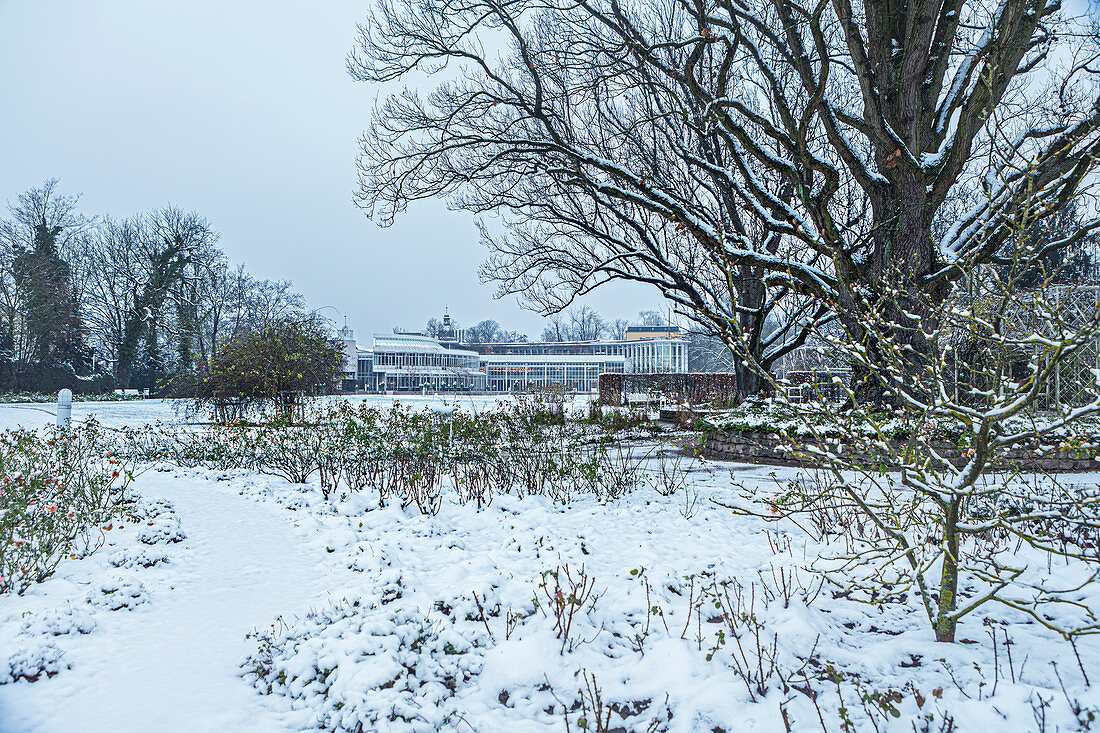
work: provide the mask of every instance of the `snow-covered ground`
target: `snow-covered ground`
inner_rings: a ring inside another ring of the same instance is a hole
[[[39,680],[0,683],[0,731],[293,731],[314,729],[404,731],[557,731],[598,730],[591,707],[595,694],[610,711],[611,730],[724,731],[844,730],[841,707],[851,719],[849,730],[940,730],[947,713],[958,730],[1087,730],[1089,710],[1100,708],[1100,694],[1085,682],[1071,647],[1043,627],[989,606],[988,616],[1015,621],[1005,629],[983,625],[983,613],[964,619],[956,645],[935,644],[915,602],[878,606],[847,600],[803,570],[819,549],[799,530],[736,514],[713,501],[737,504],[741,489],[768,488],[797,474],[792,469],[708,462],[686,463],[693,491],[666,497],[647,486],[608,504],[583,494],[564,507],[541,497],[496,496],[486,509],[447,500],[434,518],[394,508],[374,509],[369,494],[324,501],[318,489],[244,471],[221,472],[157,466],[134,483],[150,519],[106,531],[106,546],[90,558],[62,563],[56,576],[20,596],[0,596],[0,671],[44,670]],[[111,403],[97,411],[98,419],[111,426],[154,413],[149,403]],[[734,672],[739,664],[755,667],[748,677],[805,669],[785,691],[772,674],[758,690]],[[1077,642],[1082,665],[1095,682],[1100,676],[1100,644],[1089,636]],[[575,609],[566,633],[555,626],[554,602]],[[1096,608],[1100,595],[1090,589],[1081,601]]]
[[[111,428],[136,427],[149,424],[182,422],[188,419],[185,400],[150,399],[106,402],[78,401],[72,404],[72,419],[79,422],[93,416],[101,425]],[[511,399],[508,395],[402,395],[354,395],[319,398],[319,404],[335,400],[345,400],[355,404],[363,403],[386,409],[398,402],[412,408],[454,406],[467,410],[490,410]],[[22,404],[0,403],[0,431],[21,427],[35,427],[54,424],[56,420],[56,406],[48,403]],[[577,395],[570,403],[575,407],[583,406],[592,398],[588,395]]]
[[[90,559],[61,565],[58,575],[21,598],[3,598],[5,637],[22,646],[52,645],[60,651],[60,665],[72,666],[49,680],[0,686],[0,719],[9,731],[46,730],[225,730],[278,730],[262,701],[237,679],[239,659],[250,649],[244,633],[292,609],[301,609],[325,595],[327,554],[304,540],[278,505],[250,501],[217,482],[192,476],[152,471],[139,482],[143,497],[164,500],[168,510],[148,523],[121,523],[107,532],[107,545]],[[102,592],[116,587],[135,595],[127,607],[112,609],[115,594]]]

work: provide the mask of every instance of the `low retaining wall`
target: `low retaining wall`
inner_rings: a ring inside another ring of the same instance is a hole
[[[718,431],[710,433],[701,447],[703,455],[714,459],[752,462],[775,463],[808,467],[816,467],[821,464],[800,458],[791,451],[791,442],[773,433],[746,431]],[[990,469],[1005,469],[1012,468],[1047,471],[1100,470],[1100,460],[1063,453],[1053,453],[1046,455],[1037,455],[1033,447],[1014,450],[1002,455],[990,464]],[[966,451],[949,445],[936,446],[939,454],[954,465],[963,465],[967,459]],[[845,449],[842,454],[858,463],[869,465],[883,460],[882,456],[854,453]],[[903,441],[893,441],[891,447],[900,450],[904,447]],[[838,444],[830,444],[828,448],[837,453]]]

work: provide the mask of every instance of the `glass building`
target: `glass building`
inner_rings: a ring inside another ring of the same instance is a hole
[[[461,332],[453,329],[438,339],[418,334],[375,334],[372,351],[356,347],[349,331],[345,334],[345,389],[394,392],[482,392],[513,392],[541,386],[561,385],[580,392],[596,391],[600,374],[683,372],[688,370],[688,342],[675,327],[631,328],[624,340],[552,342],[463,343]],[[449,318],[445,317],[444,325],[450,328]]]
[[[378,387],[388,392],[429,391],[481,391],[485,389],[485,376],[480,367],[479,354],[473,351],[445,348],[438,340],[417,334],[375,334],[374,339],[372,367],[377,379]]]
[[[580,392],[597,390],[600,373],[623,373],[625,362],[623,356],[607,355],[548,355],[488,354],[481,357],[486,377],[486,387],[488,391],[497,392],[523,391],[531,387],[554,385],[563,385]]]
[[[483,365],[489,366],[507,361],[504,357],[530,356],[542,359],[537,363],[582,364],[600,364],[605,372],[620,373],[647,373],[686,372],[688,368],[688,340],[680,337],[678,329],[666,328],[662,335],[631,339],[620,341],[534,342],[467,344],[463,347],[481,352]]]

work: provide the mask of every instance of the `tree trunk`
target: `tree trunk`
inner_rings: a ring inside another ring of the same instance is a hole
[[[872,368],[853,369],[857,403],[897,407],[897,391],[922,397],[929,368],[936,365],[936,344],[926,336],[937,330],[948,291],[946,286],[928,286],[926,278],[940,265],[933,246],[932,221],[934,210],[921,177],[897,173],[891,195],[875,213],[874,253],[865,264],[846,274],[859,292],[840,304],[839,317],[853,343],[861,344],[865,349]]]
[[[736,379],[738,397],[738,401],[742,400],[748,397],[759,395],[763,390],[766,384],[766,380],[759,374],[757,370],[746,365],[743,361],[739,361],[736,365],[734,371]]]
[[[936,641],[941,642],[955,642],[957,620],[954,614],[957,608],[959,537],[957,529],[961,499],[956,496],[945,508],[943,532],[943,540],[944,556],[941,577],[938,611],[935,627]]]

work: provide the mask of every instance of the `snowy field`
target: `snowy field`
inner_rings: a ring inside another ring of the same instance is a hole
[[[823,550],[796,527],[737,514],[720,504],[739,505],[745,491],[768,490],[799,474],[793,469],[683,459],[688,488],[665,497],[650,485],[605,504],[585,493],[564,506],[539,496],[497,495],[486,509],[446,499],[436,517],[390,507],[378,510],[366,494],[325,500],[315,483],[303,486],[251,472],[149,467],[134,484],[149,520],[108,528],[104,547],[89,558],[63,562],[55,576],[20,596],[0,596],[0,673],[41,670],[38,680],[0,683],[0,731],[509,731],[885,731],[1089,731],[1100,702],[1100,645],[1088,636],[1072,647],[1041,625],[992,605],[962,621],[958,644],[936,644],[914,599],[878,605],[856,602],[805,570]],[[74,404],[74,419],[90,414],[111,427],[177,419],[170,402]],[[51,415],[0,405],[0,427],[48,425]],[[1049,567],[1021,547],[1018,558],[1041,573],[1081,573],[1078,566]],[[632,450],[652,456],[675,446],[640,442]],[[1079,602],[1100,607],[1098,591],[1086,588]],[[1095,483],[1100,476],[1079,474],[1073,481]],[[645,467],[653,477],[659,465],[651,456]]]
[[[149,399],[111,402],[77,401],[72,404],[72,419],[78,422],[93,416],[101,425],[109,428],[136,427],[158,423],[175,423],[188,421],[186,400]],[[365,403],[385,409],[398,402],[413,408],[432,407],[437,408],[455,406],[467,410],[490,410],[511,399],[509,396],[483,395],[424,396],[418,395],[354,395],[319,399],[319,403],[343,399],[354,404]],[[36,427],[55,424],[57,406],[50,404],[22,404],[0,403],[0,431],[21,427]],[[573,398],[573,406],[585,405],[590,397],[583,395]]]

